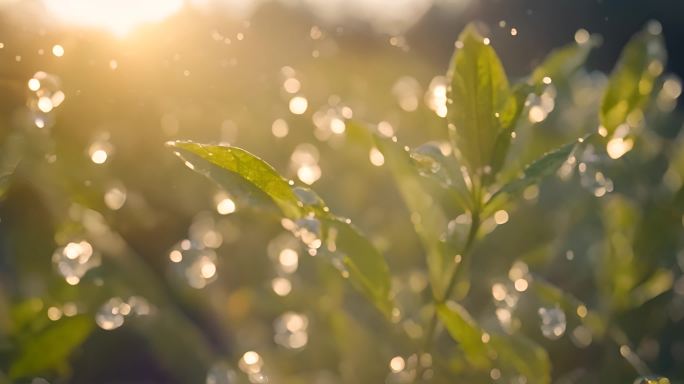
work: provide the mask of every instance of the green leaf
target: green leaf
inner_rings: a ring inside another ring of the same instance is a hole
[[[448,74],[450,85],[448,91],[448,114],[449,132],[455,149],[458,150],[471,174],[476,175],[484,173],[486,167],[491,167],[497,137],[504,128],[502,123],[503,119],[509,119],[516,107],[516,99],[511,97],[508,80],[497,54],[479,32],[475,24],[469,24],[460,36],[450,66]]]
[[[602,336],[606,329],[607,325],[600,315],[587,307],[578,299],[571,294],[552,284],[544,280],[539,276],[535,275],[530,284],[530,290],[546,305],[552,306],[557,305],[568,315],[577,315],[582,323],[596,336]]]
[[[592,49],[599,45],[599,40],[593,36],[587,41],[582,43],[572,43],[552,51],[533,72],[530,77],[529,82],[537,86],[544,86],[543,79],[548,76],[554,83],[566,83],[570,75],[574,73],[584,64]]]
[[[433,196],[427,188],[427,182],[413,162],[408,152],[392,140],[378,134],[373,134],[374,142],[385,158],[385,163],[393,175],[401,195],[411,215],[411,220],[426,252],[426,258],[431,286],[435,297],[442,298],[447,284],[446,275],[453,263],[454,254],[448,250],[445,242],[448,220],[442,208],[435,200]]]
[[[495,366],[501,370],[504,377],[511,377],[521,375],[526,377],[528,383],[534,383],[545,384],[550,382],[550,364],[548,356],[543,348],[523,336],[517,335],[487,334],[489,340],[484,343],[483,338],[484,333],[463,307],[454,302],[449,302],[445,304],[440,304],[437,308],[439,318],[453,339],[458,342],[464,353],[469,364],[478,369],[488,369]]]
[[[658,76],[662,73],[666,56],[663,39],[660,33],[660,25],[656,22],[651,22],[645,29],[634,36],[625,47],[616,66],[611,75],[603,97],[600,113],[600,123],[606,130],[609,137],[614,133],[617,127],[626,122],[629,115],[634,112],[640,111],[651,95],[654,84]]]
[[[16,333],[28,327],[31,322],[37,318],[43,309],[43,301],[38,298],[31,298],[12,305],[10,312],[11,328],[12,333]]]
[[[296,222],[305,218],[317,221],[323,246],[322,250],[330,253],[332,258],[340,258],[349,275],[352,284],[368,297],[384,314],[390,315],[393,305],[389,297],[390,283],[390,273],[385,260],[366,237],[362,236],[351,224],[330,213],[323,200],[311,189],[292,186],[269,164],[245,150],[235,147],[201,144],[187,141],[167,143],[179,157],[194,170],[216,181],[235,196],[241,197],[248,206],[276,208],[283,216]]]
[[[302,211],[299,199],[286,179],[281,176],[275,169],[266,162],[241,148],[202,144],[186,141],[178,141],[166,143],[175,150],[175,153],[185,161],[190,168],[216,181],[228,191],[239,197],[244,198],[250,206],[262,206],[269,205],[269,200],[275,203],[286,217],[295,219],[302,216]],[[217,171],[213,166],[217,166],[226,172]]]
[[[498,357],[497,361],[501,363],[501,369],[502,373],[512,375],[521,375],[526,377],[526,382],[532,384],[546,384],[551,382],[551,364],[547,353],[543,348],[529,339],[519,334],[510,336],[504,335],[493,334],[489,343],[490,347],[495,350]]]
[[[45,330],[31,338],[22,346],[20,354],[12,364],[9,373],[10,377],[15,379],[40,374],[64,364],[74,349],[81,345],[94,328],[94,322],[89,316],[80,315],[72,317],[66,317],[49,325]]]
[[[516,124],[524,108],[526,100],[529,94],[535,91],[534,87],[526,84],[520,84],[515,86],[512,92],[512,96],[510,100],[513,100],[512,107],[505,110],[501,116],[500,120],[502,128],[496,138],[491,166],[490,178],[493,179],[503,166],[510,146],[512,135],[515,130]]]
[[[450,301],[445,304],[439,304],[437,307],[437,312],[440,319],[453,339],[458,342],[464,353],[468,362],[474,366],[481,368],[487,368],[489,365],[489,357],[487,351],[487,346],[482,340],[483,336],[483,332],[477,325],[465,308],[453,301]]]
[[[17,168],[22,158],[25,145],[25,141],[23,136],[16,133],[11,133],[6,139],[2,146],[2,149],[0,153],[0,197],[1,199],[9,188],[12,176]]]
[[[338,218],[329,217],[321,220],[327,228],[327,237],[329,244],[331,240],[331,231],[334,231],[335,252],[342,255],[342,261],[348,272],[351,283],[374,302],[383,313],[390,315],[394,306],[389,299],[391,278],[389,269],[383,257],[371,243],[352,225]]]
[[[573,152],[579,143],[583,142],[586,137],[565,145],[552,151],[548,152],[525,168],[522,175],[517,179],[510,182],[502,187],[491,196],[487,204],[491,203],[496,198],[504,194],[509,196],[518,194],[528,186],[539,183],[542,179],[555,173],[563,164]]]

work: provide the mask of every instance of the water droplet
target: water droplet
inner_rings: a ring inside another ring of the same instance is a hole
[[[590,38],[590,33],[585,29],[578,29],[575,34],[574,38],[577,44],[584,44],[588,42]]]
[[[237,381],[237,377],[235,371],[225,362],[217,362],[212,365],[209,370],[207,374],[206,380],[206,384],[235,384]]]
[[[370,149],[369,154],[369,159],[372,165],[379,167],[383,165],[385,161],[384,156],[377,148],[374,147]]]
[[[83,276],[91,269],[100,265],[101,260],[99,253],[95,252],[91,244],[84,240],[68,242],[65,246],[59,248],[53,253],[52,260],[58,271],[70,285],[74,285],[78,284]]]
[[[102,305],[96,314],[95,319],[99,327],[105,330],[113,330],[120,327],[124,324],[124,315],[121,311],[125,303],[118,296],[110,299]]]
[[[274,120],[271,127],[272,133],[275,137],[279,138],[283,138],[287,136],[289,132],[289,127],[287,122],[283,119],[278,119]]]
[[[444,118],[447,114],[447,86],[448,82],[445,76],[435,76],[430,83],[425,98],[426,105],[440,117]]]
[[[321,224],[319,220],[313,217],[309,217],[305,218],[299,219],[295,222],[295,227],[292,233],[298,238],[310,249],[316,250],[321,247],[322,243],[321,236]]]
[[[92,142],[88,149],[88,155],[93,163],[98,164],[104,164],[109,158],[113,151],[113,145],[109,141],[109,137],[108,133],[102,133]]]
[[[607,143],[606,150],[610,158],[617,159],[621,157],[626,153],[630,151],[633,147],[633,140],[630,138],[614,137]]]
[[[406,368],[406,363],[403,357],[399,356],[395,356],[390,360],[389,365],[390,369],[393,373],[397,373],[402,371]]]
[[[248,375],[253,374],[259,373],[262,368],[264,363],[261,357],[257,352],[253,351],[248,351],[243,354],[238,364],[240,369]]]
[[[331,252],[329,256],[332,264],[340,273],[342,277],[346,279],[350,277],[350,273],[345,261],[346,259],[346,255],[340,252]]]
[[[105,193],[104,197],[104,201],[107,207],[112,210],[119,210],[125,203],[127,196],[127,192],[125,187],[122,183],[118,182],[112,185]]]
[[[183,279],[191,287],[197,289],[202,289],[217,278],[217,268],[216,264],[217,258],[215,251],[211,249],[206,249],[193,242],[187,242],[183,241],[176,245],[169,253],[169,258],[171,261],[171,266],[175,273]]]
[[[319,156],[319,151],[313,144],[304,143],[297,146],[290,157],[290,167],[295,170],[298,178],[305,184],[310,185],[317,181],[322,176],[322,171],[318,164]]]
[[[305,113],[308,108],[308,101],[305,97],[301,96],[296,96],[289,100],[289,108],[290,112],[296,115],[301,115]]]
[[[509,218],[509,217],[508,213],[504,210],[497,210],[494,215],[494,219],[497,225],[502,225],[508,222]]]
[[[414,78],[410,76],[403,76],[396,81],[392,89],[392,92],[397,99],[399,105],[402,110],[409,112],[415,111],[418,107],[419,103],[419,96],[422,92],[419,82]]]
[[[574,329],[570,335],[572,341],[576,346],[580,348],[584,348],[590,345],[592,341],[592,335],[589,329],[585,327],[580,325]]]
[[[275,277],[271,282],[272,290],[279,296],[286,296],[290,293],[292,289],[292,285],[289,279],[282,277]]]
[[[222,191],[217,193],[214,197],[214,204],[215,202],[217,212],[222,215],[227,215],[236,212],[236,205],[234,201],[230,197],[227,193]]]
[[[565,332],[567,326],[565,313],[560,307],[548,308],[542,308],[537,311],[541,318],[541,330],[543,335],[548,339],[555,340],[561,337]]]
[[[28,101],[28,106],[33,115],[32,118],[36,127],[43,128],[52,124],[51,113],[56,108],[60,106],[65,99],[65,95],[61,90],[61,80],[55,75],[49,74],[43,71],[39,71],[34,74],[31,79],[28,80],[27,85],[32,94]]]
[[[278,344],[289,349],[300,349],[306,346],[308,342],[308,334],[307,330],[309,321],[307,316],[294,312],[286,312],[274,321],[274,341]]]
[[[301,88],[301,84],[299,80],[293,77],[288,77],[283,83],[283,89],[288,93],[293,94],[299,92]]]
[[[48,318],[52,321],[56,321],[60,319],[62,317],[63,313],[61,309],[53,306],[54,307],[49,307],[47,310],[47,314]]]

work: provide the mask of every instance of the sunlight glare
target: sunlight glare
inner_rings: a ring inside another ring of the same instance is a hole
[[[149,0],[145,1],[127,0],[43,0],[46,9],[61,22],[74,25],[103,28],[119,36],[124,36],[134,28],[144,23],[160,21],[179,10],[183,5],[183,0]]]

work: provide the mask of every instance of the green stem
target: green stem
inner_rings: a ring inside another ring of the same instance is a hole
[[[435,310],[428,325],[423,347],[418,357],[419,362],[421,356],[432,349],[435,337],[438,321],[437,306],[447,301],[451,295],[458,279],[458,265],[455,266],[451,273],[447,287],[441,298],[433,297]],[[461,263],[465,263],[475,243],[477,233],[480,227],[480,220],[479,211],[473,211],[471,224],[465,245],[461,253],[462,258]],[[414,379],[414,383],[421,379],[424,369],[419,363]]]

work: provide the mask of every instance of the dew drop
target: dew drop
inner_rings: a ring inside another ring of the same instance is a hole
[[[195,242],[186,241],[179,242],[169,253],[169,258],[171,262],[171,269],[183,280],[191,287],[197,289],[202,289],[217,278],[217,268],[216,264],[217,258],[216,253],[214,250],[201,246]]]
[[[307,330],[309,323],[308,317],[302,314],[290,311],[284,313],[275,320],[273,325],[274,329],[274,341],[278,344],[286,348],[295,350],[304,348],[308,342],[308,334]]]
[[[70,242],[59,248],[53,253],[52,260],[58,272],[64,277],[68,284],[73,285],[78,284],[85,274],[91,269],[100,265],[101,261],[99,253],[95,252],[91,244],[85,240],[78,240]]]
[[[208,384],[235,384],[237,379],[235,371],[225,362],[217,362],[212,365],[208,371],[205,383]]]
[[[541,330],[543,335],[548,339],[555,340],[561,337],[565,332],[567,324],[566,321],[566,315],[560,307],[546,308],[539,308],[538,313],[541,318]]]
[[[115,297],[110,299],[100,307],[96,314],[95,319],[99,327],[105,330],[113,330],[120,327],[124,324],[124,314],[120,312],[124,304],[121,298]]]

